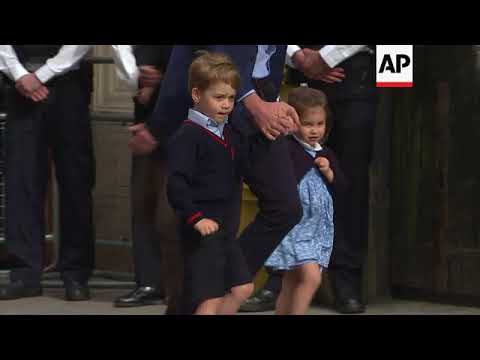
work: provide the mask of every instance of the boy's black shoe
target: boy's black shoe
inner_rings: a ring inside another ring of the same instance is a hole
[[[261,289],[263,290],[258,291],[255,295],[251,297],[243,304],[241,306],[239,310],[241,312],[261,312],[274,311],[276,306],[277,297],[278,296],[271,291],[266,289]]]
[[[32,287],[27,287],[24,282],[19,280],[20,281],[11,282],[10,284],[0,287],[0,300],[13,300],[23,298],[41,296],[43,292],[42,288],[40,285]]]

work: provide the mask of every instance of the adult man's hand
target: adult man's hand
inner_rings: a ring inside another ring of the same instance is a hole
[[[324,61],[319,52],[319,51],[311,49],[306,48],[302,50],[305,58],[303,65],[303,70],[306,76],[313,78],[316,77],[327,74],[331,69],[329,65]]]
[[[144,88],[140,88],[137,93],[136,98],[139,104],[146,105],[150,102],[152,96],[155,91],[155,88],[149,87],[142,87]]]
[[[30,73],[23,76],[19,79],[16,82],[16,88],[22,95],[26,97],[30,97],[33,93],[35,91],[40,88],[43,84],[40,81],[36,76],[35,74],[31,73]]]
[[[36,102],[40,102],[46,100],[48,96],[49,92],[47,87],[43,85],[38,88],[38,89],[34,91],[28,96],[32,101]]]
[[[342,82],[345,78],[344,69],[339,67],[331,69],[322,58],[319,52],[311,49],[303,49],[294,53],[292,57],[292,61],[296,68],[310,78],[314,80],[319,80],[328,83]]]
[[[305,72],[305,68],[306,62],[305,64],[306,58],[303,49],[295,52],[291,58],[292,62],[299,71],[304,72]]]
[[[139,85],[138,83],[139,88],[150,87],[148,88],[153,88],[157,87],[160,82],[162,78],[162,74],[158,69],[153,66],[149,65],[139,66],[140,75],[139,73]]]
[[[272,141],[276,140],[279,136],[286,135],[297,130],[300,123],[298,115],[293,107],[283,102],[264,102],[255,92],[243,100],[245,106],[252,116],[257,126],[268,139]]]
[[[132,135],[132,137],[128,144],[129,149],[136,155],[145,155],[150,153],[157,147],[158,143],[147,128],[145,127],[144,123],[140,123],[129,127],[128,129]]]
[[[327,83],[333,83],[342,82],[345,78],[346,76],[343,68],[335,68],[330,70],[325,74],[321,74],[314,76],[313,77],[314,80],[320,80]]]

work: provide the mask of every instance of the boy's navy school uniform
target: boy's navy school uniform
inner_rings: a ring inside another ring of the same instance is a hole
[[[251,276],[238,242],[224,228],[229,208],[236,192],[237,174],[235,143],[229,124],[218,125],[198,112],[191,110],[188,118],[173,136],[168,146],[167,153],[169,171],[167,189],[168,199],[181,221],[180,229],[182,254],[184,262],[182,313],[192,313],[199,304],[208,299],[223,297],[232,287],[249,283]],[[193,227],[200,221],[206,218],[216,221],[220,227],[219,231],[211,236],[204,237]]]

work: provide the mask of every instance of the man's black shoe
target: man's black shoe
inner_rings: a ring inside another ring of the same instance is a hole
[[[114,302],[114,307],[135,307],[151,305],[160,305],[164,303],[163,300],[164,296],[156,288],[152,287],[138,287],[129,293],[121,297],[117,298]]]
[[[13,300],[22,298],[31,297],[41,296],[43,292],[41,286],[28,287],[21,281],[16,281],[6,285],[0,287],[0,300]]]
[[[345,314],[355,314],[364,313],[366,310],[365,306],[358,301],[357,299],[350,298],[348,299],[342,300],[338,300],[335,305],[335,310],[340,313]]]
[[[68,282],[69,283],[65,283],[65,299],[68,301],[83,301],[90,300],[90,291],[88,286],[74,281]]]
[[[261,312],[274,311],[276,306],[277,295],[276,295],[271,291],[264,289],[262,289],[253,296],[248,299],[244,304],[242,304],[239,310],[241,312]]]

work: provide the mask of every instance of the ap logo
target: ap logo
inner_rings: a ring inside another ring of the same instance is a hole
[[[376,83],[377,87],[413,87],[413,45],[377,45],[376,60]]]

